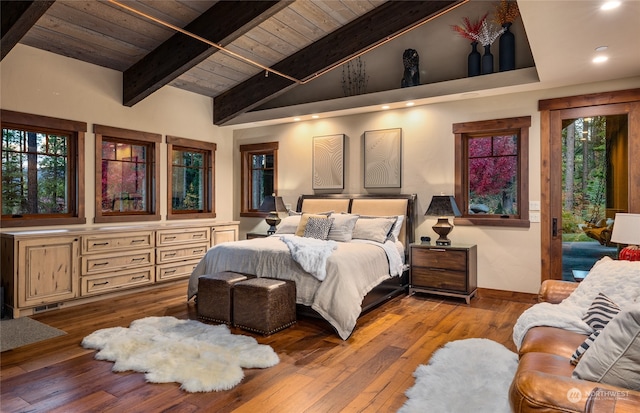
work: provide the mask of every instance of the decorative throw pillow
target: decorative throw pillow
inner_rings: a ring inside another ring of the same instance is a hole
[[[570,359],[570,363],[575,366],[579,361],[582,356],[589,348],[593,343],[599,335],[602,330],[596,330],[580,345],[572,355]]]
[[[362,219],[361,216],[356,222],[353,232],[353,239],[363,239],[383,243],[388,239],[389,233],[393,225],[396,221],[398,217],[388,218],[368,218]]]
[[[327,219],[330,213],[326,214],[328,215],[322,214],[316,214],[304,213],[300,216],[300,220],[296,230],[295,233],[296,236],[303,236],[308,221],[310,217],[318,218],[323,219]]]
[[[395,242],[399,240],[400,232],[404,221],[405,216],[403,215],[398,215],[396,220],[390,231],[390,239]]]
[[[581,358],[573,373],[573,377],[586,380],[618,386],[628,389],[640,391],[640,337],[640,304],[635,304],[621,312],[606,325],[597,338]]]
[[[611,319],[617,315],[620,311],[620,307],[616,304],[608,297],[604,293],[599,293],[594,300],[585,314],[582,319],[592,328],[595,330],[603,329]]]
[[[303,236],[322,240],[326,240],[333,222],[335,220],[332,218],[321,218],[309,217],[307,224],[305,228]]]
[[[329,232],[327,239],[337,241],[343,242],[347,242],[351,241],[354,228],[359,217],[358,215],[348,214],[345,213],[341,214],[335,214],[331,216],[334,220]]]
[[[300,215],[294,215],[292,216],[285,217],[277,227],[276,234],[295,234],[301,218]]]

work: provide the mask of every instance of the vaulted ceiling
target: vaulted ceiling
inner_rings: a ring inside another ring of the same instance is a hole
[[[214,123],[220,125],[268,101],[361,53],[402,33],[407,29],[464,4],[470,0],[395,1],[375,0],[298,0],[265,1],[167,0],[42,0],[38,1],[1,1],[2,59],[19,43],[123,72],[123,105],[132,106],[164,86],[169,85],[214,98]],[[640,74],[640,24],[640,1],[627,2],[627,9],[613,20],[604,20],[594,12],[602,1],[588,0],[548,2],[523,0],[519,4],[540,80],[556,85],[632,76]],[[606,44],[618,55],[615,66],[598,72],[586,67],[583,63],[594,47]]]

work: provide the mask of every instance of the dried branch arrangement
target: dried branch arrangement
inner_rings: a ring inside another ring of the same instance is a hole
[[[519,16],[520,14],[517,2],[516,1],[502,0],[497,4],[495,6],[495,11],[494,20],[497,24],[502,25],[509,23],[513,23]]]
[[[366,74],[366,63],[359,57],[358,57],[344,64],[342,68],[342,88],[345,96],[352,96],[366,93],[366,90],[369,78]]]

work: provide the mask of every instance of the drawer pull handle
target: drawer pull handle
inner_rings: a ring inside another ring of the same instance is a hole
[[[141,257],[137,258],[133,258],[132,257],[131,262],[137,262],[144,261],[145,259],[145,257]]]
[[[430,268],[430,270],[435,271],[445,272],[446,270],[447,269],[437,268]]]
[[[100,286],[109,284],[109,282],[107,281],[100,283],[93,283],[94,288],[96,286]]]
[[[192,238],[201,238],[205,235],[203,234],[199,233],[201,234],[194,234],[193,233]]]
[[[176,253],[174,252],[170,253],[168,253],[164,256],[167,257],[172,257],[176,255]]]
[[[433,248],[428,250],[432,251],[441,252],[446,252],[446,249],[441,249]]]
[[[109,242],[97,243],[94,242],[92,245],[95,246],[102,246],[109,245]]]
[[[100,266],[107,265],[110,263],[107,261],[108,262],[94,263],[94,267],[96,266]]]
[[[176,239],[176,236],[168,236],[164,239],[168,240],[172,240]]]
[[[132,244],[135,243],[145,242],[145,239],[135,239],[137,240],[132,240],[131,242]]]
[[[176,272],[176,270],[174,269],[170,270],[165,271],[165,275],[172,274]]]
[[[132,277],[132,280],[136,280],[143,279],[146,277],[143,275],[139,275],[141,276]]]
[[[191,253],[195,254],[204,252],[204,250],[203,249],[199,249],[197,250],[193,250],[193,252]]]

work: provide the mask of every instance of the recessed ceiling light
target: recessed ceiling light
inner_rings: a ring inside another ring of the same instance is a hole
[[[297,117],[292,120],[296,121],[300,121],[302,119],[298,117]]]
[[[414,102],[407,102],[406,105],[408,107],[413,106],[414,104]]]
[[[312,118],[315,119],[319,118],[319,115],[312,115]]]
[[[619,1],[606,1],[601,7],[602,10],[609,10],[614,9],[620,6],[621,2]]]
[[[593,59],[593,63],[602,63],[607,61],[608,59],[608,57],[606,56],[598,56]]]
[[[383,105],[381,108],[384,110],[386,110],[390,108],[390,106],[388,105]]]

